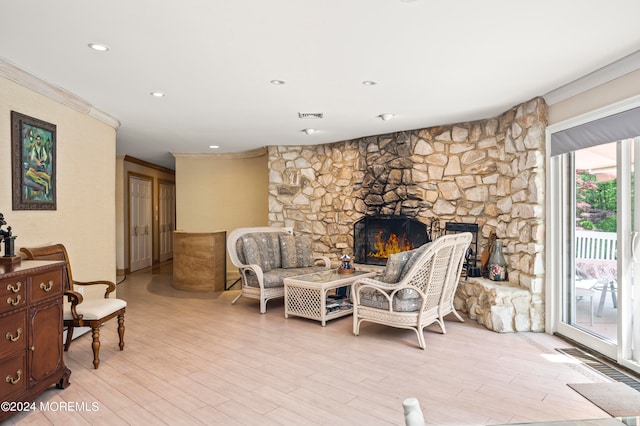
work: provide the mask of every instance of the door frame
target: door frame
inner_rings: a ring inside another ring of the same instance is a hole
[[[161,194],[161,185],[168,185],[173,187],[173,203],[172,210],[173,214],[172,221],[173,225],[172,234],[176,227],[176,186],[175,181],[164,179],[158,179],[158,213],[157,218],[158,222],[157,226],[158,232],[158,258],[159,262],[162,262],[160,248],[160,220],[161,208],[162,208],[160,200]]]
[[[567,271],[563,258],[568,254],[564,248],[573,246],[570,242],[573,234],[562,222],[573,206],[567,206],[562,197],[565,188],[557,188],[556,182],[563,182],[564,186],[571,184],[560,175],[565,169],[563,156],[551,157],[551,134],[632,109],[640,106],[640,96],[635,96],[630,98],[580,115],[549,126],[546,128],[545,165],[547,171],[546,188],[547,197],[546,210],[546,260],[545,331],[550,334],[557,333],[583,344],[623,365],[637,370],[637,365],[629,365],[625,360],[624,352],[628,351],[626,338],[620,326],[623,312],[619,301],[618,318],[618,338],[616,344],[607,342],[562,322],[562,300],[566,290],[565,286],[571,271]],[[618,270],[622,271],[621,267],[628,258],[630,247],[626,238],[618,238]],[[618,194],[618,235],[631,230],[620,218],[623,213],[624,203],[620,204],[620,197],[624,195],[619,187]],[[629,170],[625,165],[618,164],[618,176]],[[620,292],[622,285],[618,284],[618,300],[622,300]],[[622,145],[619,141],[617,150],[620,151]]]

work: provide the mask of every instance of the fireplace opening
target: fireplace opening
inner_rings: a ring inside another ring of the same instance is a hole
[[[430,241],[427,232],[427,225],[413,218],[396,215],[370,215],[361,219],[354,224],[354,259],[356,263],[375,265],[385,265],[390,254],[411,250],[421,246]]]

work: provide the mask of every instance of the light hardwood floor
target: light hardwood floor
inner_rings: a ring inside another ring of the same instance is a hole
[[[124,352],[117,350],[116,320],[103,326],[100,369],[93,370],[89,334],[76,338],[64,360],[72,372],[69,388],[62,390],[51,388],[36,399],[37,410],[12,416],[8,424],[105,425],[192,425],[207,424],[234,425],[404,425],[401,402],[408,397],[418,398],[428,425],[478,425],[541,421],[607,418],[607,414],[568,387],[567,383],[599,382],[605,380],[581,365],[571,364],[554,349],[570,347],[568,343],[544,333],[497,334],[473,322],[447,321],[447,335],[440,334],[436,326],[426,331],[427,350],[420,350],[414,332],[363,323],[360,336],[353,336],[351,316],[331,321],[324,328],[317,322],[299,318],[284,319],[282,301],[269,301],[266,315],[260,315],[257,300],[241,298],[236,305],[230,305],[238,290],[208,294],[177,291],[171,287],[171,263],[150,271],[134,273],[118,286],[118,296],[128,301]],[[62,403],[79,404],[78,411],[60,409]],[[49,411],[40,410],[40,404],[51,403]]]

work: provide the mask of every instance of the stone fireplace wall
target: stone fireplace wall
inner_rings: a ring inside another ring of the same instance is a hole
[[[344,253],[353,253],[353,223],[367,214],[404,214],[429,224],[433,218],[438,218],[442,227],[448,221],[479,223],[481,249],[492,230],[502,242],[509,265],[509,284],[531,291],[531,304],[537,315],[543,316],[544,238],[544,204],[546,104],[542,98],[535,98],[491,119],[394,133],[317,146],[269,146],[269,225],[293,227],[296,231],[314,234],[315,252],[336,259]]]

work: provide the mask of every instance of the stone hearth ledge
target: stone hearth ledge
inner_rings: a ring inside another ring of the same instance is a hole
[[[507,282],[497,282],[483,278],[470,278],[461,278],[456,292],[454,303],[456,310],[467,314],[469,318],[478,322],[490,330],[503,333],[522,331],[534,331],[539,332],[544,331],[544,320],[543,313],[534,306],[534,299],[528,289],[511,285]]]

